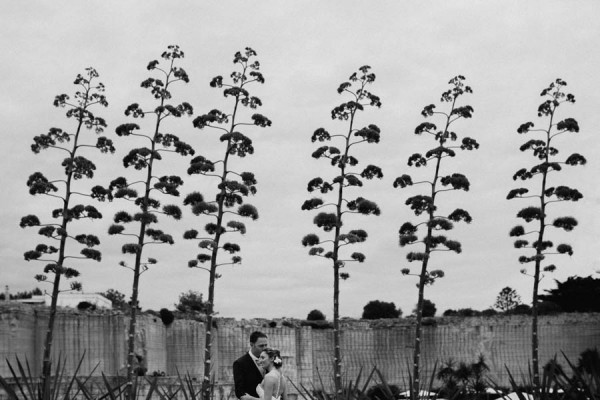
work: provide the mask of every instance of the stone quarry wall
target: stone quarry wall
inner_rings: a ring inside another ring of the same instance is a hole
[[[426,376],[435,363],[450,360],[475,362],[480,353],[484,355],[491,369],[490,375],[497,383],[508,386],[508,379],[504,365],[517,374],[526,373],[530,355],[530,318],[526,316],[452,317],[429,319],[424,329],[422,348],[422,358]],[[258,329],[268,334],[271,347],[280,348],[284,362],[283,373],[295,383],[311,386],[311,382],[319,383],[319,374],[325,383],[331,382],[333,345],[333,332],[304,326],[283,326],[279,320],[276,327],[270,327],[268,320],[245,320],[217,319],[216,324],[213,365],[216,382],[224,387],[220,389],[227,397],[232,381],[232,362],[247,350],[249,333]],[[58,313],[55,331],[54,357],[62,356],[67,361],[67,371],[72,371],[80,358],[85,353],[81,374],[89,373],[96,367],[95,374],[117,375],[125,367],[127,316],[116,311],[80,312],[73,310],[63,310]],[[414,338],[413,320],[408,319],[374,321],[346,320],[342,322],[342,341],[343,367],[349,379],[355,379],[361,368],[379,367],[389,383],[406,386]],[[175,320],[168,328],[155,316],[144,314],[139,317],[139,327],[136,337],[136,352],[144,357],[149,373],[161,371],[174,376],[178,372],[201,376],[203,369],[204,324],[196,320]],[[563,366],[568,366],[562,359],[561,350],[574,363],[583,350],[600,346],[600,314],[561,314],[554,316],[542,316],[539,321],[540,347],[540,359],[543,364],[556,355]],[[47,309],[7,304],[0,307],[0,359],[27,358],[35,372],[39,373],[48,314]],[[9,376],[10,370],[3,360],[0,365],[0,376]]]

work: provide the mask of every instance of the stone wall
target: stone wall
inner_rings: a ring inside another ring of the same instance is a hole
[[[490,376],[499,384],[508,385],[505,366],[518,375],[526,373],[530,355],[530,319],[526,316],[465,317],[429,318],[423,332],[422,356],[425,377],[435,363],[450,360],[473,362],[483,353],[491,369]],[[248,349],[248,337],[253,330],[261,330],[269,336],[270,345],[281,350],[284,361],[284,374],[297,384],[310,386],[321,378],[326,383],[331,382],[333,345],[333,331],[304,328],[296,321],[278,321],[276,327],[269,327],[269,321],[217,319],[216,324],[213,364],[215,379],[228,395],[232,381],[232,362]],[[61,310],[58,314],[55,331],[54,358],[61,356],[67,361],[67,372],[72,372],[81,356],[86,353],[80,374],[87,374],[96,367],[94,374],[117,375],[125,367],[127,316],[116,311],[84,312]],[[414,339],[413,320],[407,319],[374,321],[346,320],[342,322],[342,340],[343,368],[348,379],[355,379],[361,368],[379,367],[388,382],[405,387]],[[139,327],[136,336],[136,352],[144,357],[149,373],[160,371],[172,376],[179,373],[200,376],[203,371],[204,324],[198,321],[176,320],[167,328],[156,316],[144,314],[139,317]],[[561,351],[574,363],[583,350],[600,346],[600,314],[562,314],[539,317],[540,361],[544,363],[556,355],[565,367]],[[0,359],[27,358],[35,373],[39,373],[48,314],[47,309],[10,304],[0,307]],[[9,376],[10,372],[5,362],[0,364],[0,376]]]

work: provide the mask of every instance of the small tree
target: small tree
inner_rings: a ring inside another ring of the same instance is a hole
[[[442,315],[445,316],[471,317],[474,317],[479,316],[484,314],[484,311],[481,311],[475,310],[471,308],[462,308],[457,310],[451,309],[445,310]],[[485,314],[490,314],[489,310],[485,310]]]
[[[402,311],[398,307],[398,310],[393,302],[388,302],[377,300],[372,300],[367,303],[363,308],[362,318],[371,320],[375,319],[394,318],[398,318],[402,315]]]
[[[555,303],[558,307],[566,312],[600,312],[600,284],[600,278],[571,276],[562,282],[555,280],[557,287],[553,289],[545,290],[548,295],[540,295],[539,298],[541,300]]]
[[[126,301],[126,297],[124,293],[114,289],[108,289],[107,291],[99,293],[103,296],[112,302],[112,308],[120,310],[128,310],[128,305]]]
[[[134,238],[134,242],[125,243],[122,247],[122,253],[134,256],[134,263],[131,267],[121,260],[120,265],[133,270],[132,291],[130,306],[130,318],[128,334],[127,374],[128,387],[127,392],[131,399],[133,389],[131,385],[134,374],[135,342],[136,322],[138,306],[140,275],[147,270],[148,266],[157,262],[154,258],[143,259],[144,251],[148,245],[159,244],[174,244],[173,236],[153,227],[158,221],[157,214],[163,214],[180,220],[182,212],[177,205],[165,205],[161,207],[161,202],[153,195],[156,193],[173,196],[179,196],[179,188],[184,182],[178,175],[157,176],[155,170],[164,153],[178,153],[183,156],[195,154],[193,149],[173,134],[163,133],[165,119],[173,117],[178,118],[193,113],[192,107],[186,102],[176,105],[171,104],[171,85],[180,82],[189,83],[188,75],[183,68],[177,67],[176,62],[185,55],[178,47],[172,45],[161,56],[167,65],[163,68],[157,60],[149,62],[147,70],[157,72],[160,78],[148,78],[141,83],[142,87],[148,89],[158,104],[150,111],[146,111],[137,103],[130,104],[125,111],[126,116],[141,119],[149,115],[154,116],[151,127],[138,133],[141,129],[140,125],[133,123],[127,123],[117,127],[116,134],[121,137],[126,136],[141,138],[146,146],[133,148],[123,159],[124,168],[132,167],[138,171],[145,171],[142,178],[135,178],[131,183],[123,176],[112,181],[109,188],[111,197],[127,200],[135,205],[137,212],[118,211],[114,217],[114,223],[108,230],[109,235],[123,235]],[[128,232],[126,226],[137,225]]]
[[[520,304],[515,307],[515,308],[511,310],[511,313],[515,315],[532,315],[532,307],[526,304]],[[539,315],[539,310],[538,313]]]
[[[464,76],[457,76],[449,81],[450,89],[442,94],[440,102],[448,104],[446,111],[436,111],[433,104],[426,106],[421,113],[425,117],[439,117],[443,123],[441,129],[431,122],[424,122],[416,127],[415,134],[420,135],[425,134],[436,141],[436,146],[427,151],[424,155],[416,153],[409,157],[407,165],[419,168],[432,165],[434,170],[432,178],[413,182],[411,176],[404,174],[394,180],[394,186],[403,188],[418,184],[426,185],[428,192],[407,198],[406,203],[416,216],[424,215],[425,219],[419,223],[406,222],[399,228],[399,246],[418,245],[423,247],[422,251],[408,253],[406,257],[409,262],[417,262],[421,264],[418,284],[418,300],[416,310],[416,326],[412,383],[412,397],[417,399],[420,389],[420,366],[421,336],[425,286],[444,276],[443,270],[429,268],[431,255],[435,252],[446,251],[460,253],[462,249],[460,242],[449,239],[437,232],[451,230],[454,222],[471,222],[471,217],[467,211],[459,208],[446,215],[441,215],[438,210],[439,206],[438,195],[449,191],[462,190],[469,191],[470,184],[466,176],[460,173],[442,174],[442,160],[456,156],[456,149],[473,150],[479,147],[476,141],[468,137],[463,138],[460,145],[454,144],[459,136],[449,128],[460,119],[471,118],[474,109],[468,105],[459,106],[458,99],[463,95],[472,92],[471,88],[464,85]],[[410,269],[404,268],[401,274],[410,275]]]
[[[202,293],[195,291],[190,290],[187,292],[180,294],[178,303],[174,305],[178,311],[185,313],[196,312],[205,313],[207,310],[207,303],[203,301],[203,297]]]
[[[212,319],[214,314],[215,280],[221,276],[216,269],[223,265],[241,264],[242,258],[236,254],[241,250],[238,244],[230,242],[221,243],[224,235],[235,232],[243,234],[247,231],[244,223],[227,218],[227,213],[256,220],[259,213],[255,207],[244,202],[243,198],[256,193],[256,179],[252,172],[236,172],[230,165],[232,156],[243,157],[253,154],[254,150],[251,138],[238,131],[245,126],[269,127],[272,123],[269,119],[258,113],[253,113],[250,118],[243,120],[242,109],[254,110],[262,105],[261,99],[250,95],[248,88],[253,83],[264,83],[264,78],[260,71],[260,63],[252,58],[258,54],[248,46],[244,52],[236,52],[233,62],[237,69],[231,73],[232,83],[225,83],[222,76],[214,77],[210,83],[210,87],[222,89],[225,97],[230,98],[233,104],[229,113],[215,109],[194,119],[194,126],[199,129],[212,128],[223,133],[218,139],[224,144],[223,155],[220,160],[212,161],[202,156],[194,157],[187,172],[214,178],[217,194],[214,200],[205,201],[203,196],[198,192],[189,193],[183,204],[191,206],[192,212],[196,215],[208,216],[211,220],[204,228],[207,235],[198,236],[199,232],[193,228],[184,233],[184,239],[198,240],[200,248],[204,250],[188,263],[188,267],[204,269],[209,272],[208,298],[206,304],[207,321],[206,326],[204,369],[204,378],[202,388],[202,395],[205,400],[209,400],[212,394],[210,385],[212,336]],[[219,255],[224,252],[232,257],[225,262],[220,262]],[[209,262],[209,267],[201,266]]]
[[[575,103],[575,96],[563,92],[567,82],[557,79],[540,93],[545,100],[538,108],[538,117],[543,118],[544,128],[534,129],[534,123],[528,122],[521,125],[517,131],[520,135],[529,133],[540,135],[541,139],[530,139],[520,147],[521,152],[530,151],[537,160],[532,168],[521,168],[513,176],[513,180],[529,181],[535,179],[538,183],[529,187],[536,187],[530,195],[530,188],[522,187],[511,190],[506,199],[533,199],[537,204],[523,208],[517,213],[517,217],[536,226],[528,231],[523,225],[518,225],[511,229],[510,236],[519,238],[513,243],[515,248],[528,250],[534,255],[521,255],[518,260],[522,264],[533,264],[532,272],[522,269],[522,273],[533,278],[532,303],[532,357],[533,383],[536,388],[540,388],[538,349],[539,340],[538,331],[538,293],[539,283],[543,276],[541,272],[553,272],[556,268],[555,264],[545,264],[546,256],[553,254],[574,254],[570,244],[559,244],[555,247],[553,242],[547,239],[547,228],[557,228],[570,232],[577,224],[576,219],[570,216],[557,217],[551,223],[547,214],[550,204],[570,201],[577,201],[584,196],[576,189],[561,185],[551,187],[550,178],[555,173],[561,171],[563,165],[573,166],[586,164],[586,159],[576,152],[563,160],[557,160],[559,151],[554,142],[557,137],[565,133],[577,133],[580,127],[575,119],[569,117],[556,123],[558,107],[564,103]],[[533,234],[534,240],[530,242],[520,237]]]
[[[314,309],[309,312],[306,318],[306,320],[311,321],[324,321],[326,320],[326,316],[319,310],[318,309]]]
[[[381,168],[374,165],[369,165],[361,171],[357,170],[358,159],[350,154],[351,147],[363,143],[378,143],[380,139],[380,129],[372,124],[359,129],[355,128],[357,113],[369,106],[381,107],[380,98],[368,91],[366,87],[375,81],[375,74],[371,73],[369,66],[364,66],[350,76],[349,81],[341,84],[338,89],[338,94],[348,94],[352,99],[334,108],[331,112],[332,119],[346,122],[346,132],[332,135],[323,128],[316,129],[310,140],[324,142],[334,139],[341,141],[341,148],[333,146],[321,146],[312,155],[315,159],[327,158],[338,174],[329,181],[317,176],[308,183],[308,192],[318,190],[323,194],[334,193],[334,201],[327,203],[320,198],[313,198],[304,202],[302,210],[312,210],[326,208],[333,208],[333,212],[319,212],[313,221],[316,226],[331,234],[331,239],[322,240],[315,234],[306,235],[302,240],[302,245],[311,247],[308,255],[321,257],[331,260],[333,271],[334,374],[336,396],[340,395],[342,390],[340,337],[339,326],[339,280],[348,278],[349,274],[340,272],[347,262],[365,262],[365,257],[362,253],[354,252],[347,257],[342,254],[345,246],[366,241],[368,233],[362,229],[355,229],[342,233],[342,219],[345,214],[380,215],[380,210],[377,204],[360,196],[353,199],[347,196],[354,189],[363,185],[362,179],[383,178]],[[326,251],[322,244],[329,244],[330,251]]]
[[[5,293],[0,293],[0,300],[7,300],[26,299],[31,299],[34,295],[37,296],[42,295],[43,293],[40,288],[37,287],[31,291],[29,291],[17,292],[15,295],[9,294],[9,298],[7,299]]]
[[[496,299],[494,306],[497,309],[503,312],[508,312],[512,310],[521,303],[521,299],[515,290],[509,287],[504,287],[499,293]]]
[[[159,312],[159,317],[160,315],[161,320],[165,326],[169,326],[175,319],[174,313],[165,308],[161,308]]]
[[[62,291],[60,285],[62,278],[69,279],[78,277],[79,273],[72,260],[81,259],[101,260],[101,253],[93,248],[101,243],[97,236],[83,233],[75,234],[72,222],[88,219],[102,219],[101,213],[92,205],[74,204],[74,199],[82,196],[104,200],[102,191],[94,188],[89,195],[75,189],[75,182],[84,178],[93,178],[96,165],[80,153],[84,148],[95,148],[103,153],[114,152],[112,141],[103,136],[97,138],[96,143],[92,144],[84,138],[84,132],[91,130],[98,134],[103,132],[106,125],[105,120],[94,115],[91,110],[95,105],[106,107],[108,103],[104,94],[104,85],[96,81],[99,76],[95,69],[87,67],[84,74],[78,74],[74,82],[78,89],[72,98],[66,94],[56,95],[53,105],[67,109],[66,116],[74,121],[75,128],[71,133],[60,128],[51,128],[47,134],[35,136],[31,149],[36,154],[48,149],[56,149],[68,155],[61,161],[65,176],[61,179],[47,179],[42,172],[36,172],[29,177],[27,183],[30,195],[45,195],[60,201],[60,207],[52,210],[52,217],[57,221],[53,223],[42,223],[36,215],[28,215],[21,218],[20,227],[39,227],[38,234],[51,241],[50,245],[44,243],[38,244],[34,249],[24,253],[25,261],[33,260],[47,262],[43,274],[36,275],[36,280],[52,284],[50,312],[44,343],[42,372],[43,392],[49,394],[53,337],[58,295]],[[78,255],[74,255],[72,247],[73,241],[83,246]],[[70,290],[81,290],[81,284],[73,281],[70,286]]]
[[[481,316],[488,317],[494,316],[498,314],[498,313],[499,312],[492,308],[489,308],[482,310],[480,313]]]
[[[427,299],[423,299],[422,312],[422,316],[425,317],[434,317],[437,311],[437,308],[433,302]],[[417,309],[416,307],[413,311],[414,315],[418,314],[417,313]]]

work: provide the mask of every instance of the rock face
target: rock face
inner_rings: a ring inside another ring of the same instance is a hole
[[[443,362],[452,358],[457,361],[474,362],[482,353],[491,369],[490,375],[497,383],[508,386],[505,366],[518,374],[526,370],[530,357],[530,321],[528,316],[511,316],[434,318],[424,327],[422,359],[426,375],[436,361]],[[318,382],[318,374],[325,378],[330,375],[334,333],[329,329],[314,329],[294,320],[246,320],[218,319],[216,323],[213,366],[216,381],[227,391],[232,382],[232,362],[247,350],[249,334],[256,329],[268,334],[270,346],[280,349],[284,362],[283,373],[296,383]],[[55,330],[54,358],[61,355],[72,370],[85,351],[81,375],[90,372],[98,365],[95,374],[115,375],[125,367],[127,315],[113,310],[86,312],[64,309],[59,312]],[[374,321],[358,320],[342,320],[343,365],[348,377],[353,380],[362,368],[378,367],[390,383],[402,385],[408,378],[407,366],[411,358],[414,334],[412,319],[395,319]],[[136,351],[148,373],[163,372],[168,376],[188,373],[199,376],[203,373],[204,322],[178,319],[167,327],[155,315],[141,314],[139,320],[139,327],[136,337]],[[48,314],[46,309],[11,303],[0,304],[0,359],[27,358],[35,374],[40,367],[44,335]],[[543,364],[558,354],[558,361],[565,366],[561,351],[574,363],[583,350],[600,346],[600,314],[560,314],[540,317],[540,359]],[[9,376],[10,372],[5,362],[0,364],[0,376]]]

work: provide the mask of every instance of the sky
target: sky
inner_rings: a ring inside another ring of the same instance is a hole
[[[447,235],[463,244],[462,254],[439,253],[433,259],[433,268],[444,270],[446,276],[427,288],[424,296],[435,303],[440,314],[447,309],[491,307],[503,286],[515,288],[525,304],[531,302],[532,278],[520,274],[519,254],[507,232],[519,222],[515,214],[530,203],[525,200],[506,200],[506,193],[522,184],[511,180],[515,170],[533,165],[534,159],[518,149],[529,138],[516,133],[519,124],[540,121],[537,116],[541,90],[558,77],[566,81],[577,102],[559,107],[559,118],[575,117],[581,130],[556,139],[562,158],[579,151],[589,160],[586,166],[567,168],[551,177],[553,185],[568,184],[584,193],[581,201],[553,206],[549,217],[572,215],[580,225],[570,233],[552,231],[551,241],[571,243],[576,253],[551,259],[559,269],[541,279],[541,293],[573,275],[599,277],[600,262],[595,246],[600,233],[597,213],[600,142],[593,135],[600,125],[599,26],[600,3],[596,1],[325,1],[104,1],[55,1],[7,2],[0,17],[3,62],[0,66],[2,121],[2,153],[3,189],[0,194],[0,284],[13,292],[51,287],[33,280],[45,263],[24,261],[22,254],[44,240],[34,229],[20,229],[20,216],[34,213],[47,222],[58,201],[29,195],[25,182],[36,170],[58,179],[63,155],[58,151],[30,152],[31,139],[55,127],[73,131],[73,122],[51,104],[56,94],[74,93],[73,79],[87,67],[94,66],[105,85],[109,108],[95,110],[109,124],[104,134],[115,141],[116,154],[85,153],[98,167],[92,184],[105,184],[118,176],[132,174],[120,166],[123,155],[139,141],[115,136],[115,127],[131,121],[122,113],[129,104],[153,105],[150,95],[138,85],[150,75],[145,66],[173,43],[186,53],[180,65],[187,71],[191,82],[173,89],[174,102],[189,101],[197,115],[229,107],[221,92],[208,86],[212,77],[233,72],[233,53],[250,45],[257,53],[266,82],[251,89],[264,103],[259,111],[273,121],[267,129],[250,128],[243,132],[254,141],[255,155],[233,161],[234,169],[256,173],[258,193],[246,201],[258,207],[260,219],[246,222],[247,234],[227,239],[241,244],[242,265],[221,267],[216,285],[215,307],[219,317],[303,318],[314,308],[333,318],[333,271],[329,260],[309,256],[300,239],[309,232],[325,236],[311,221],[317,212],[300,210],[303,201],[314,196],[305,189],[308,181],[317,176],[331,179],[336,172],[326,161],[313,159],[310,154],[319,146],[309,140],[316,128],[342,133],[347,125],[330,119],[330,111],[346,99],[335,89],[362,65],[370,65],[377,78],[369,90],[381,98],[382,108],[370,108],[358,116],[357,125],[376,124],[381,130],[381,143],[357,146],[356,155],[362,165],[375,164],[383,169],[384,179],[366,182],[360,190],[350,192],[349,197],[363,196],[378,203],[381,216],[349,216],[344,225],[349,229],[365,228],[369,240],[351,249],[366,254],[366,262],[346,265],[351,278],[341,283],[340,316],[357,318],[370,300],[393,302],[408,316],[417,303],[416,277],[402,276],[401,268],[417,269],[404,259],[409,249],[398,246],[398,228],[406,221],[419,221],[404,204],[407,197],[419,193],[419,188],[397,190],[391,185],[398,175],[423,173],[406,166],[409,155],[430,149],[434,142],[414,134],[423,106],[438,102],[452,76],[464,75],[474,92],[462,99],[474,108],[473,118],[456,122],[454,132],[477,139],[481,148],[444,161],[443,173],[464,173],[472,183],[470,191],[445,193],[439,210],[445,214],[458,207],[468,210],[474,222],[454,229]],[[207,294],[208,273],[186,267],[199,251],[195,243],[181,239],[184,230],[201,228],[208,222],[185,209],[182,221],[173,222],[162,216],[160,228],[175,236],[176,244],[150,247],[144,255],[159,261],[141,276],[140,301],[143,309],[173,308],[181,293],[192,290]],[[95,203],[105,219],[80,224],[73,228],[100,236],[103,261],[75,263],[85,293],[100,292],[113,288],[130,296],[132,273],[118,264],[133,261],[119,251],[125,239],[106,235],[113,213],[125,208],[122,202]],[[165,129],[194,146],[197,154],[215,158],[222,151],[216,133],[192,128],[192,118],[166,122]],[[208,179],[184,173],[189,160],[172,157],[160,163],[158,174],[182,173],[185,183],[181,192],[199,191],[209,198],[215,194]]]

